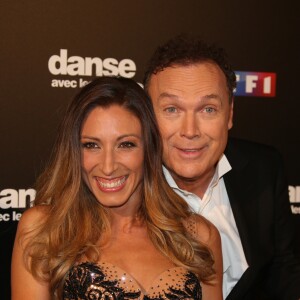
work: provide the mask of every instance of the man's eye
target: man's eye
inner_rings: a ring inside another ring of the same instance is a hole
[[[175,107],[169,107],[164,110],[168,113],[173,113],[177,112],[177,108]]]
[[[94,149],[99,148],[97,144],[93,142],[85,142],[87,143],[82,143],[82,147],[88,149]]]
[[[122,148],[132,148],[136,146],[133,142],[125,141],[126,142],[122,142],[119,147]]]
[[[210,114],[215,112],[217,110],[215,108],[211,107],[206,107],[204,110],[205,112]]]

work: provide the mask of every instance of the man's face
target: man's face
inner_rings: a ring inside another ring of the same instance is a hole
[[[163,140],[164,148],[163,158],[165,166],[168,168],[179,187],[185,188],[184,183],[195,181],[201,182],[210,180],[214,173],[216,165],[222,154],[226,146],[228,135],[228,131],[232,126],[233,106],[229,99],[225,76],[221,70],[216,64],[209,62],[203,62],[194,65],[169,67],[158,73],[152,75],[149,84],[149,93],[151,97]]]

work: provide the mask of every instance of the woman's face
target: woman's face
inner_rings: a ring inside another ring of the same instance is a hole
[[[83,124],[81,135],[82,155],[82,169],[84,181],[97,199],[103,206],[134,211],[138,208],[141,201],[140,196],[140,189],[143,172],[144,148],[140,122],[138,118],[129,111],[118,105],[113,105],[107,108],[98,107],[92,110]]]

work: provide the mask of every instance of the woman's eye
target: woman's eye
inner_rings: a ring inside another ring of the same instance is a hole
[[[85,142],[87,143],[82,143],[83,148],[90,149],[94,149],[99,148],[97,144],[93,142]]]
[[[122,142],[120,145],[120,148],[132,148],[136,146],[133,142],[125,141],[126,142]]]

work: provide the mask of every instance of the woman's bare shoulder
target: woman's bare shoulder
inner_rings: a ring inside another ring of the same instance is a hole
[[[34,225],[38,224],[44,221],[47,217],[49,214],[49,206],[44,205],[42,206],[35,206],[28,209],[24,212],[23,212],[18,225],[18,230],[24,230],[28,229]]]
[[[26,246],[35,235],[34,229],[40,224],[45,221],[48,214],[48,207],[40,206],[36,206],[26,210],[23,214],[19,222],[13,250],[11,269],[11,283],[12,299],[50,299],[48,283],[45,283],[38,280],[32,275],[30,265],[30,255],[25,252]]]
[[[192,214],[189,218],[186,223],[188,226],[187,225],[188,230],[192,230],[193,232],[192,233],[195,238],[201,242],[205,244],[210,244],[215,241],[219,241],[220,239],[220,235],[218,230],[215,225],[214,225],[208,220],[202,216],[201,216],[197,214]]]

